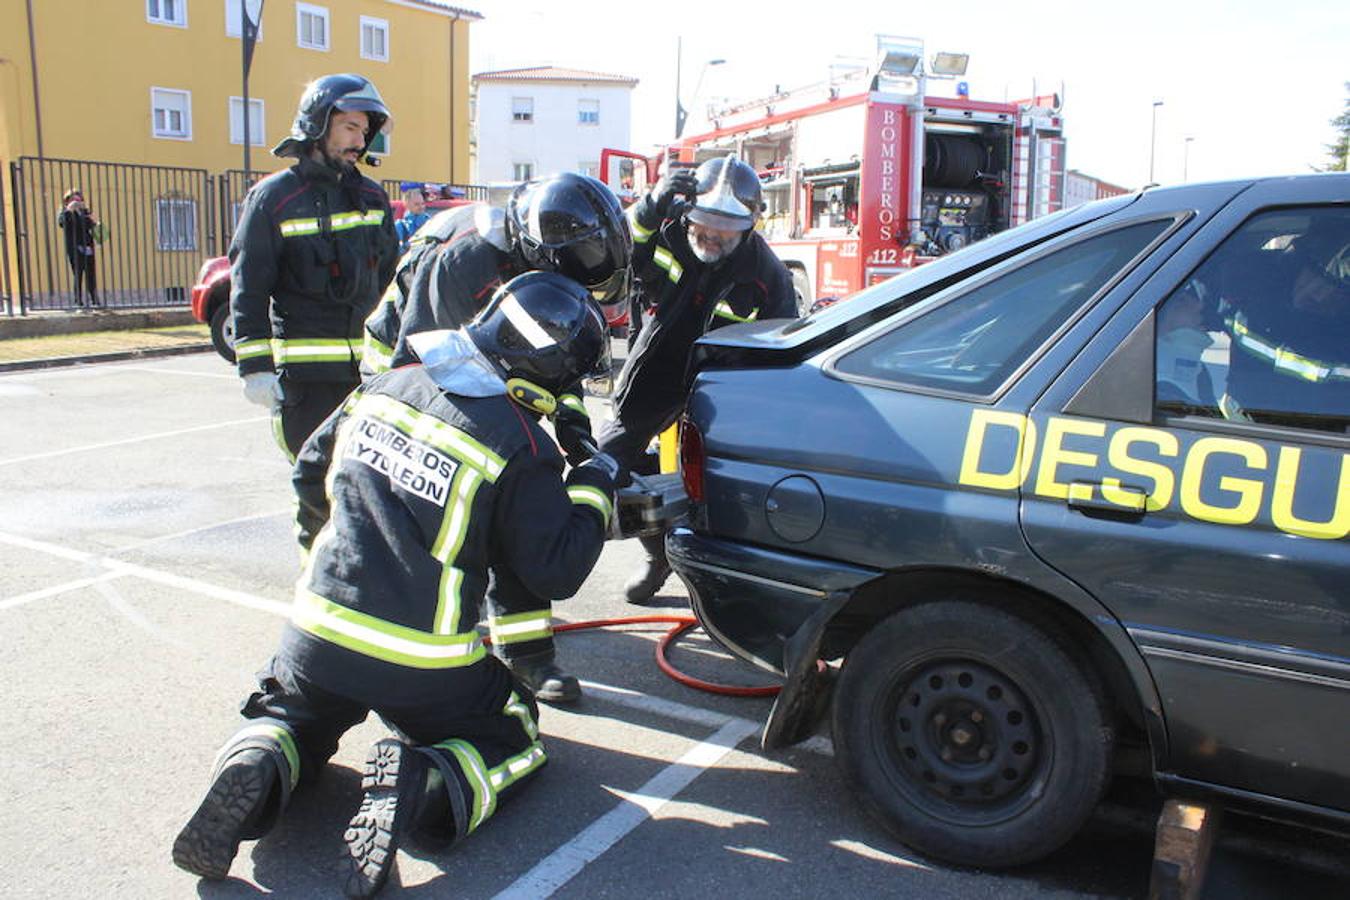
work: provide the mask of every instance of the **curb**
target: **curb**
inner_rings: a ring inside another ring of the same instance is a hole
[[[25,360],[0,363],[0,373],[29,370],[75,366],[85,364],[120,361],[134,359],[172,356],[213,351],[213,344],[203,343],[161,348],[141,348],[118,352]]]

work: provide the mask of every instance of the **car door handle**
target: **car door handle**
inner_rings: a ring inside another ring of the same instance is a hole
[[[1141,519],[1147,511],[1148,492],[1144,488],[1131,485],[1116,485],[1106,486],[1101,482],[1076,481],[1070,482],[1067,502],[1069,507],[1091,517],[1111,518],[1131,521]]]

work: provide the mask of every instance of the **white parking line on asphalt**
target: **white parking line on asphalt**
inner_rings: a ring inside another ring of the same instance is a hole
[[[104,572],[97,575],[67,582],[47,588],[11,597],[0,601],[0,610],[10,609],[24,604],[69,592],[123,577],[129,574],[125,572]]]
[[[146,539],[118,547],[110,552],[114,554],[122,554],[159,544],[180,539],[216,529],[281,515],[294,516],[294,505],[285,508],[241,517]]]
[[[198,580],[104,556],[74,550],[58,545],[6,533],[0,532],[0,543],[45,553],[67,559],[90,563],[108,570],[106,574],[131,576],[172,587],[285,617],[290,615],[290,604],[222,587]]]
[[[238,419],[171,431],[155,433],[114,441],[40,453],[0,459],[0,466],[36,460],[43,460],[73,454],[194,433],[242,424],[249,424],[271,420],[266,416],[255,416],[243,419]]]
[[[694,746],[678,760],[665,768],[619,805],[596,821],[540,862],[496,896],[495,900],[531,900],[549,896],[630,832],[648,819],[707,769],[715,765],[759,726],[743,719],[731,719],[709,738]]]
[[[551,894],[675,798],[686,787],[760,729],[758,722],[686,705],[622,687],[583,680],[586,690],[604,701],[696,725],[718,729],[709,737],[699,742],[631,794],[623,794],[620,804],[577,834],[497,895],[498,900],[531,900]],[[0,608],[56,592],[127,575],[281,616],[289,616],[290,605],[183,576],[0,531],[0,543],[102,566],[106,571],[100,575],[4,601]]]

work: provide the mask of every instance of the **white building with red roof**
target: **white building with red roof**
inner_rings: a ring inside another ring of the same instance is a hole
[[[600,152],[606,147],[628,148],[631,138],[631,93],[639,80],[628,76],[549,66],[483,72],[473,76],[473,121],[472,162],[475,183],[517,181],[570,171],[599,176]]]

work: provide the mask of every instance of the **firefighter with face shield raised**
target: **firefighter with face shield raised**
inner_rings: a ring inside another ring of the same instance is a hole
[[[371,375],[412,361],[411,336],[430,330],[456,328],[473,318],[503,282],[528,271],[558,272],[585,286],[599,308],[626,301],[632,240],[618,199],[601,181],[569,172],[517,187],[504,210],[478,203],[445,210],[420,228],[383,299],[367,322],[363,372]],[[486,605],[494,650],[543,702],[572,703],[582,695],[579,681],[558,665],[549,603],[510,578],[494,575]],[[573,466],[589,457],[591,427],[579,380],[560,389],[556,410],[549,415],[557,439]],[[608,375],[609,357],[607,351],[596,366]]]
[[[293,791],[312,779],[336,750],[341,735],[374,709],[397,734],[373,744],[362,779],[364,796],[345,833],[349,854],[346,893],[368,898],[383,886],[404,838],[424,848],[445,847],[475,830],[546,763],[533,696],[484,645],[475,629],[490,573],[508,578],[536,596],[559,600],[574,595],[600,556],[613,506],[617,463],[601,454],[563,474],[565,460],[538,420],[553,411],[559,392],[596,364],[607,342],[605,323],[583,287],[554,273],[527,273],[508,282],[466,327],[411,336],[413,363],[374,377],[353,392],[305,443],[295,468],[299,537],[306,559],[282,642],[241,711],[248,721],[220,750],[209,790],[173,845],[176,864],[205,878],[225,878],[241,840],[259,837],[273,825]]]
[[[754,229],[763,205],[759,178],[753,168],[733,155],[706,161],[695,170],[671,168],[650,193],[627,210],[634,240],[631,320],[637,332],[617,384],[614,420],[606,424],[599,436],[600,450],[615,457],[627,469],[641,471],[649,443],[680,416],[686,400],[685,375],[692,346],[708,329],[739,322],[797,317],[791,274]],[[669,576],[662,536],[642,538],[647,560],[624,590],[627,601],[641,604],[652,597]]]
[[[357,74],[321,76],[304,90],[290,135],[272,151],[276,156],[296,158],[295,166],[262,180],[249,191],[228,253],[231,261],[231,311],[236,335],[234,348],[246,398],[273,411],[273,434],[291,460],[309,435],[358,383],[363,323],[394,273],[398,246],[388,197],[379,184],[355,170],[377,134],[389,131],[392,119],[375,86]]]

